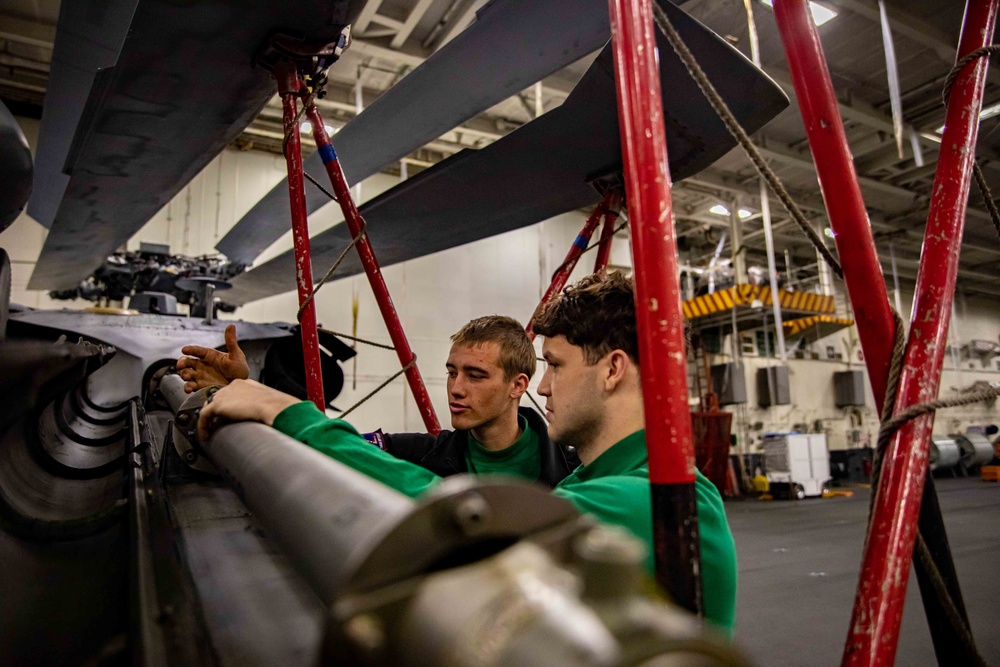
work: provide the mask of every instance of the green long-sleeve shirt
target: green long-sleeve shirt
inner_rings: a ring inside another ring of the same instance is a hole
[[[554,494],[566,498],[582,512],[591,514],[605,522],[626,528],[647,545],[647,568],[653,572],[652,513],[644,431],[639,431],[621,440],[588,465],[579,467],[553,490]],[[349,423],[325,417],[311,402],[305,401],[288,408],[277,416],[273,425],[279,431],[412,498],[418,497],[436,485],[442,478],[415,464],[401,460],[367,443]],[[705,617],[719,627],[731,633],[734,624],[736,596],[736,558],[734,542],[726,519],[721,497],[714,485],[697,472],[696,488],[704,595]]]

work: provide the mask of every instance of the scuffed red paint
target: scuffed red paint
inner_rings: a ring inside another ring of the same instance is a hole
[[[775,16],[790,67],[790,71],[817,171],[823,197],[835,236],[834,240],[843,266],[848,290],[856,311],[865,316],[856,316],[859,336],[878,410],[884,397],[893,341],[894,325],[882,272],[856,173],[822,47],[806,0],[785,0],[775,5]]]
[[[694,482],[692,470],[694,455],[688,414],[686,373],[681,373],[677,359],[684,356],[683,334],[677,323],[682,322],[678,269],[664,127],[661,92],[650,3],[646,0],[611,0],[616,83],[619,94],[619,115],[635,264],[637,314],[640,342],[640,359],[643,384],[651,482],[662,484],[685,484]],[[667,430],[672,424],[681,430],[673,439]]]
[[[297,94],[301,87],[301,82],[293,67],[288,63],[276,66],[275,75],[282,98],[284,126],[288,135],[286,158],[296,272],[296,282],[298,301],[301,307],[311,293],[313,284],[306,202],[304,192],[304,185],[299,128],[297,122]],[[314,302],[310,301],[302,311],[299,318],[303,349],[307,396],[320,410],[325,411],[326,403],[323,388],[317,327]]]
[[[940,153],[914,298],[913,320],[896,402],[896,412],[936,397],[939,388],[971,176],[971,163],[977,134],[987,62],[983,58],[963,68],[953,85],[942,145],[950,148]],[[889,448],[876,497],[873,518],[865,547],[861,576],[843,660],[844,665],[891,665],[894,661],[910,568],[934,417],[926,414],[901,427]],[[992,35],[996,20],[997,0],[969,0],[958,57],[987,44],[984,35]]]

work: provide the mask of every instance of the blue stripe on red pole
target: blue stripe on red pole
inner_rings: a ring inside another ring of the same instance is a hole
[[[322,163],[327,164],[337,160],[337,155],[332,144],[325,145],[318,146],[318,151],[321,157]]]

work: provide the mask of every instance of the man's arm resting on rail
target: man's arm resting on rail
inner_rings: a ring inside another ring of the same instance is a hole
[[[378,481],[412,498],[419,496],[437,484],[441,478],[418,465],[401,460],[367,443],[350,424],[341,420],[330,419],[310,403],[250,380],[237,380],[215,394],[202,410],[199,426],[199,437],[204,441],[212,430],[225,423],[236,421],[257,421],[273,427],[285,434]]]

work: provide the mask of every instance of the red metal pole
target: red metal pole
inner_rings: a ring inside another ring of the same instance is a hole
[[[933,188],[913,307],[905,360],[896,402],[896,411],[936,398],[945,351],[970,182],[988,62],[985,57],[966,65],[953,83]],[[889,445],[877,494],[843,661],[844,665],[890,665],[894,662],[927,466],[929,440],[933,427],[933,414],[918,418],[901,427]],[[958,51],[958,58],[990,43],[995,27],[998,0],[969,0]]]
[[[653,530],[657,580],[678,604],[697,613],[702,609],[697,511],[695,499],[695,459],[688,402],[687,372],[677,246],[671,197],[661,93],[651,0],[609,0],[621,138],[631,227],[637,323],[653,513]]]
[[[284,150],[287,169],[292,223],[298,299],[300,306],[309,296],[313,287],[310,247],[299,129],[297,123],[297,98],[302,88],[302,83],[293,64],[285,62],[275,67],[274,74],[282,100],[284,130],[287,138]],[[315,308],[311,300],[303,310],[299,318],[303,349],[307,396],[323,412],[326,408],[323,386]]]
[[[368,237],[362,234],[356,245],[357,250],[401,365],[409,366],[405,372],[406,378],[428,432],[434,434],[440,433],[441,428],[430,398],[417,366],[414,355],[404,332]],[[310,103],[306,109],[313,131],[313,136],[330,179],[334,193],[345,216],[345,221],[352,236],[357,236],[364,227],[364,222],[351,196],[350,189],[334,149],[326,132],[324,124],[314,103]]]
[[[564,288],[581,255],[588,245],[603,213],[607,213],[610,219],[612,215],[612,207],[616,207],[620,201],[620,196],[616,193],[608,193],[602,202],[595,207],[576,238],[559,269],[555,273],[549,286],[528,323],[526,331],[530,339],[534,341],[533,323],[550,299]]]
[[[614,234],[615,226],[618,215],[616,211],[608,210],[606,214],[597,252],[597,256],[595,260],[594,273],[598,273],[606,270],[610,259],[610,252]]]
[[[853,309],[875,399],[879,412],[884,399],[895,329],[882,272],[834,90],[817,30],[811,16],[808,0],[782,0],[774,5],[775,16],[785,50],[798,103],[803,119],[836,243]]]

